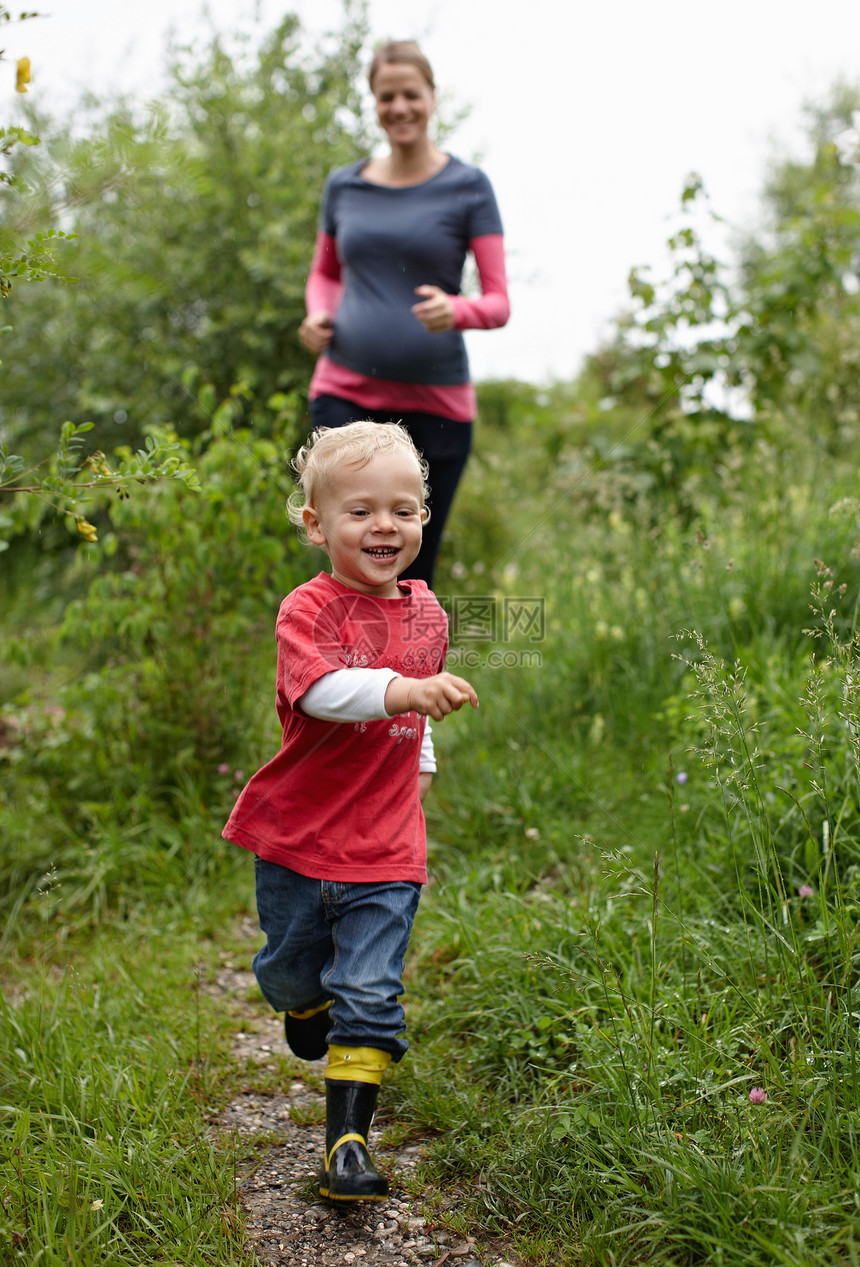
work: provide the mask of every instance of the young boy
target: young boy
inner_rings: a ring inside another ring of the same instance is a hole
[[[407,1050],[401,994],[404,957],[426,870],[426,837],[421,803],[436,767],[426,717],[440,720],[467,702],[479,706],[471,684],[443,670],[447,648],[447,617],[423,580],[397,580],[418,553],[425,519],[426,469],[405,430],[397,424],[358,423],[319,431],[294,460],[301,490],[290,499],[290,518],[327,552],[332,569],[299,587],[282,602],[278,618],[277,708],[283,731],[282,749],[244,788],[224,830],[224,837],[256,854],[256,891],[260,925],[268,940],[252,964],[263,994],[276,1011],[285,1011],[285,1037],[294,1053],[305,1059],[320,1059],[327,1050],[325,1159],[320,1178],[320,1194],[335,1200],[382,1200],[388,1193],[387,1180],[376,1172],[366,1147],[382,1073]]]

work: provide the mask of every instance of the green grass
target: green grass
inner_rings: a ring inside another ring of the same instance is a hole
[[[0,1184],[4,1193],[0,1229],[3,1261],[46,1264],[235,1263],[245,1262],[243,1230],[236,1216],[234,1177],[239,1159],[235,1141],[207,1124],[225,1092],[225,1022],[200,986],[207,951],[187,923],[181,930],[136,920],[100,933],[83,946],[58,947],[50,941],[51,922],[47,920],[43,953],[18,965],[0,1003],[0,1075],[3,1148],[0,1154]]]

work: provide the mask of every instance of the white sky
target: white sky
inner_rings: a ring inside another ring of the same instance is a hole
[[[756,221],[758,192],[773,148],[802,152],[799,131],[803,102],[823,98],[837,78],[860,83],[860,2],[853,0],[723,0],[720,5],[693,0],[517,0],[370,0],[371,39],[417,37],[432,62],[440,90],[455,103],[471,105],[471,116],[447,144],[465,160],[478,155],[496,190],[506,228],[513,316],[506,330],[468,335],[475,377],[516,377],[532,381],[570,378],[625,300],[630,267],[659,261],[687,172],[701,172],[715,210],[740,230]],[[100,95],[119,89],[145,98],[157,92],[168,28],[183,41],[203,40],[208,30],[202,0],[37,0],[13,9],[38,8],[49,16],[5,28],[6,59],[29,54],[33,63],[32,99],[50,109],[70,104],[87,88]],[[285,12],[296,12],[313,35],[337,25],[343,10],[337,0],[209,0],[205,8],[217,30],[270,30]],[[11,64],[0,81],[0,100],[15,101]]]

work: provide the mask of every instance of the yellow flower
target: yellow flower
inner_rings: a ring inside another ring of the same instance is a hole
[[[24,57],[17,60],[16,83],[16,90],[21,93],[27,92],[27,84],[31,82],[31,63],[29,57]]]
[[[80,535],[89,543],[93,543],[97,541],[97,530],[95,526],[88,522],[85,518],[80,517],[75,520],[76,527]]]

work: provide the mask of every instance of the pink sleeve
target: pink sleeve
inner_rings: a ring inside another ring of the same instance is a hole
[[[454,328],[459,329],[490,329],[505,326],[510,313],[507,291],[504,248],[504,237],[500,234],[489,234],[472,239],[469,245],[476,261],[482,293],[479,299],[468,298],[461,295],[451,296],[454,306]]]
[[[334,238],[320,230],[317,236],[313,258],[305,292],[307,314],[323,311],[333,317],[339,304],[342,292],[341,267]]]

